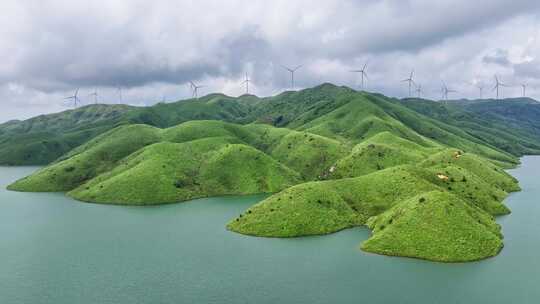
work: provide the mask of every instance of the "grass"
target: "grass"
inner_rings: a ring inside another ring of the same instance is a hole
[[[454,147],[505,163],[510,166],[517,164],[515,156],[540,153],[539,119],[540,106],[530,100],[506,102],[485,101],[481,102],[442,104],[427,100],[408,99],[402,102],[379,94],[360,92],[326,83],[316,87],[294,92],[286,92],[269,98],[260,98],[250,95],[236,98],[218,94],[212,94],[196,99],[191,99],[165,104],[161,103],[150,107],[134,107],[122,105],[91,105],[50,115],[44,115],[23,121],[11,121],[0,125],[0,165],[44,165],[49,164],[76,147],[122,124],[145,124],[162,128],[168,128],[188,121],[201,120],[216,120],[235,123],[265,123],[274,126],[313,133],[338,140],[352,146],[380,132],[388,132],[420,144],[429,139],[450,147]]]
[[[116,168],[93,179],[69,192],[68,195],[80,200],[92,202],[136,205],[172,203],[202,197],[233,194],[247,194],[276,192],[299,182],[300,178],[296,172],[282,165],[263,153],[249,146],[231,143],[236,141],[226,137],[212,137],[183,143],[162,142],[144,148],[121,162]]]
[[[229,143],[235,143],[242,144],[264,155],[265,159],[269,159],[293,170],[303,179],[314,179],[321,175],[323,171],[338,159],[348,153],[348,148],[340,142],[305,132],[301,132],[258,124],[240,125],[218,121],[191,121],[166,129],[161,129],[145,125],[127,125],[116,128],[101,135],[73,150],[50,165],[30,176],[22,179],[9,186],[10,190],[25,191],[69,191],[104,173],[114,170],[118,166],[120,161],[143,148],[152,144],[164,142],[175,143],[184,143],[195,142],[200,139],[215,138],[228,138]],[[227,165],[234,170],[233,162]],[[243,153],[243,157],[247,158],[251,156]],[[202,162],[207,160],[199,159],[197,161]]]
[[[157,129],[144,125],[127,125],[119,127],[97,137],[85,144],[73,150],[59,161],[41,169],[35,173],[29,176],[19,180],[7,187],[11,190],[24,191],[49,192],[68,191],[93,178],[100,174],[112,169],[116,166],[117,162],[135,152],[139,149],[161,140]]]
[[[427,167],[440,166],[442,167],[454,164],[468,170],[485,181],[487,183],[506,192],[510,192],[519,191],[520,189],[516,179],[503,170],[500,166],[483,158],[471,153],[464,153],[463,151],[454,149],[448,149],[432,155],[421,163],[420,166]]]
[[[418,195],[403,202],[376,217],[370,218],[367,224],[373,233],[369,239],[362,243],[361,248],[366,251],[386,255],[411,257],[443,262],[465,262],[478,260],[493,256],[499,253],[503,246],[500,226],[496,224],[492,216],[483,211],[468,204],[456,196],[444,191],[433,191]]]
[[[0,161],[17,164],[52,162],[41,170],[10,185],[8,189],[19,191],[62,191],[81,201],[110,204],[141,205],[173,203],[201,197],[236,194],[275,193],[228,222],[227,229],[254,236],[285,237],[325,234],[365,224],[373,230],[373,236],[361,245],[364,250],[384,254],[414,257],[447,262],[470,261],[495,255],[502,247],[500,228],[493,220],[493,216],[511,213],[502,202],[509,192],[520,190],[517,181],[503,170],[519,163],[515,156],[536,150],[540,145],[532,122],[525,127],[515,127],[516,118],[527,116],[522,113],[505,114],[508,109],[497,105],[482,107],[494,113],[483,113],[475,107],[461,104],[443,105],[417,100],[400,101],[378,95],[325,84],[318,87],[266,98],[247,95],[235,98],[215,93],[198,99],[144,108],[105,106],[90,106],[64,113],[40,117],[23,122],[10,122],[0,126]],[[480,123],[492,123],[497,116],[505,123],[491,130]],[[6,144],[10,138],[15,140],[13,145]],[[522,110],[534,105],[523,105]]]
[[[255,205],[228,223],[227,229],[249,235],[271,237],[291,237],[331,233],[344,229],[365,224],[373,230],[373,236],[361,246],[365,250],[382,254],[415,257],[447,262],[471,261],[496,255],[502,247],[502,238],[499,227],[493,220],[493,216],[507,214],[511,211],[501,203],[508,193],[469,170],[452,163],[444,165],[438,163],[431,167],[410,165],[398,166],[353,178],[305,183],[287,189],[270,197]],[[378,234],[399,217],[407,219],[384,233]],[[472,165],[475,159],[466,162],[470,168],[482,167],[482,163]],[[491,179],[505,180],[505,176],[495,175]],[[422,205],[415,204],[416,201],[431,203]],[[450,233],[445,230],[458,229]],[[418,217],[417,222],[410,219]]]
[[[354,147],[349,155],[339,160],[336,164],[329,176],[334,179],[359,176],[399,165],[418,163],[422,161],[430,155],[442,149],[440,146],[433,145],[433,147],[425,147],[403,138],[398,137],[391,133],[385,131],[373,136]]]

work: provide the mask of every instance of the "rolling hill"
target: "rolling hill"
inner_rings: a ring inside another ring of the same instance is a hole
[[[23,121],[11,121],[0,125],[0,165],[46,165],[78,146],[122,124],[146,124],[162,128],[170,127],[190,120],[217,120],[243,124],[255,122],[298,130],[303,130],[335,139],[350,141],[353,145],[382,130],[409,137],[414,136],[403,125],[430,139],[471,151],[481,146],[489,146],[484,153],[491,153],[490,157],[509,162],[508,155],[519,156],[526,154],[538,154],[540,150],[540,105],[531,100],[452,102],[447,105],[427,100],[413,99],[399,100],[372,93],[360,92],[326,83],[316,87],[294,92],[286,92],[272,97],[262,98],[247,94],[236,98],[220,94],[212,94],[196,99],[191,99],[165,104],[161,103],[150,107],[136,107],[120,105],[91,105],[55,114],[40,116]],[[495,153],[504,152],[506,156]]]
[[[249,235],[271,237],[292,237],[330,233],[365,224],[374,234],[360,246],[363,250],[383,254],[414,257],[446,262],[471,261],[496,255],[502,248],[502,234],[493,217],[511,212],[502,202],[510,192],[519,191],[518,182],[503,169],[517,166],[520,154],[540,152],[540,139],[534,119],[537,103],[529,101],[485,101],[440,103],[417,99],[399,100],[324,83],[317,87],[265,98],[248,95],[235,98],[216,93],[199,99],[139,108],[124,106],[91,106],[21,122],[10,122],[1,126],[0,138],[12,140],[0,142],[0,162],[13,164],[47,162],[47,166],[9,186],[10,190],[39,192],[62,191],[81,201],[109,204],[138,205],[173,203],[200,197],[235,194],[274,193],[270,197],[253,206],[227,224],[229,230]],[[42,148],[45,133],[58,139],[58,149],[49,150]],[[66,140],[79,133],[73,143]],[[529,115],[522,107],[531,108]],[[507,110],[515,104],[520,108]]]

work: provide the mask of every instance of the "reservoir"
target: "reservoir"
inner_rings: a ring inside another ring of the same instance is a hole
[[[477,262],[458,264],[443,264],[413,259],[382,256],[361,252],[358,245],[369,236],[369,229],[362,227],[346,230],[331,235],[288,239],[274,239],[250,237],[226,231],[225,226],[228,221],[266,196],[228,197],[202,199],[177,204],[149,207],[133,207],[102,205],[77,202],[59,193],[18,193],[5,190],[6,185],[36,169],[31,167],[0,167],[0,303],[28,304],[181,303],[421,303],[534,303],[540,296],[540,219],[540,156],[522,157],[521,167],[508,171],[518,179],[523,190],[510,195],[505,202],[513,214],[496,219],[503,229],[505,247],[497,257]]]

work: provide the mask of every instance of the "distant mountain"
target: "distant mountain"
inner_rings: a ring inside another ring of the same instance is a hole
[[[358,92],[346,87],[340,87],[327,83],[316,87],[295,92],[286,92],[273,97],[261,98],[251,95],[247,95],[236,98],[220,94],[211,94],[197,100],[191,99],[148,107],[134,107],[122,105],[91,105],[55,114],[43,115],[23,121],[11,121],[0,125],[0,165],[43,165],[51,162],[73,148],[108,130],[122,124],[141,123],[159,127],[169,127],[190,120],[219,120],[238,123],[261,122],[276,126],[297,129],[306,128],[306,124],[337,109],[356,96],[369,96],[370,99],[386,105],[402,105],[435,120],[429,124],[443,123],[453,127],[449,132],[466,132],[472,141],[479,140],[516,156],[540,153],[540,112],[538,103],[530,99],[519,99],[451,102],[447,105],[429,100],[408,99],[401,101],[378,94]],[[401,119],[408,117],[421,120],[418,114],[407,113]],[[358,108],[357,113],[367,115]],[[401,111],[393,110],[395,116]]]
[[[540,103],[528,98],[514,98],[515,99],[492,100],[494,99],[466,101],[462,100],[445,103],[416,99],[409,99],[402,101],[403,105],[420,113],[443,123],[457,127],[471,135],[500,149],[517,156],[528,154],[539,154],[540,150]]]

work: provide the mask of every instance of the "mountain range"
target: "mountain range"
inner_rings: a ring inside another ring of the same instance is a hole
[[[227,224],[227,229],[248,235],[272,237],[291,237],[329,233],[365,224],[374,234],[360,246],[363,250],[382,254],[413,257],[446,262],[471,261],[496,255],[503,248],[502,235],[494,217],[511,212],[502,202],[509,192],[520,190],[517,181],[503,170],[519,165],[519,157],[526,154],[540,154],[540,104],[528,98],[497,100],[459,100],[442,103],[418,98],[397,99],[325,83],[316,87],[265,98],[247,95],[236,98],[218,94],[148,107],[135,107],[123,105],[92,105],[22,121],[11,121],[0,125],[0,165],[47,165],[35,173],[10,185],[10,190],[43,192],[61,191],[78,200],[95,203],[137,205],[172,203],[208,196],[261,193],[274,193],[270,197],[253,206]]]

